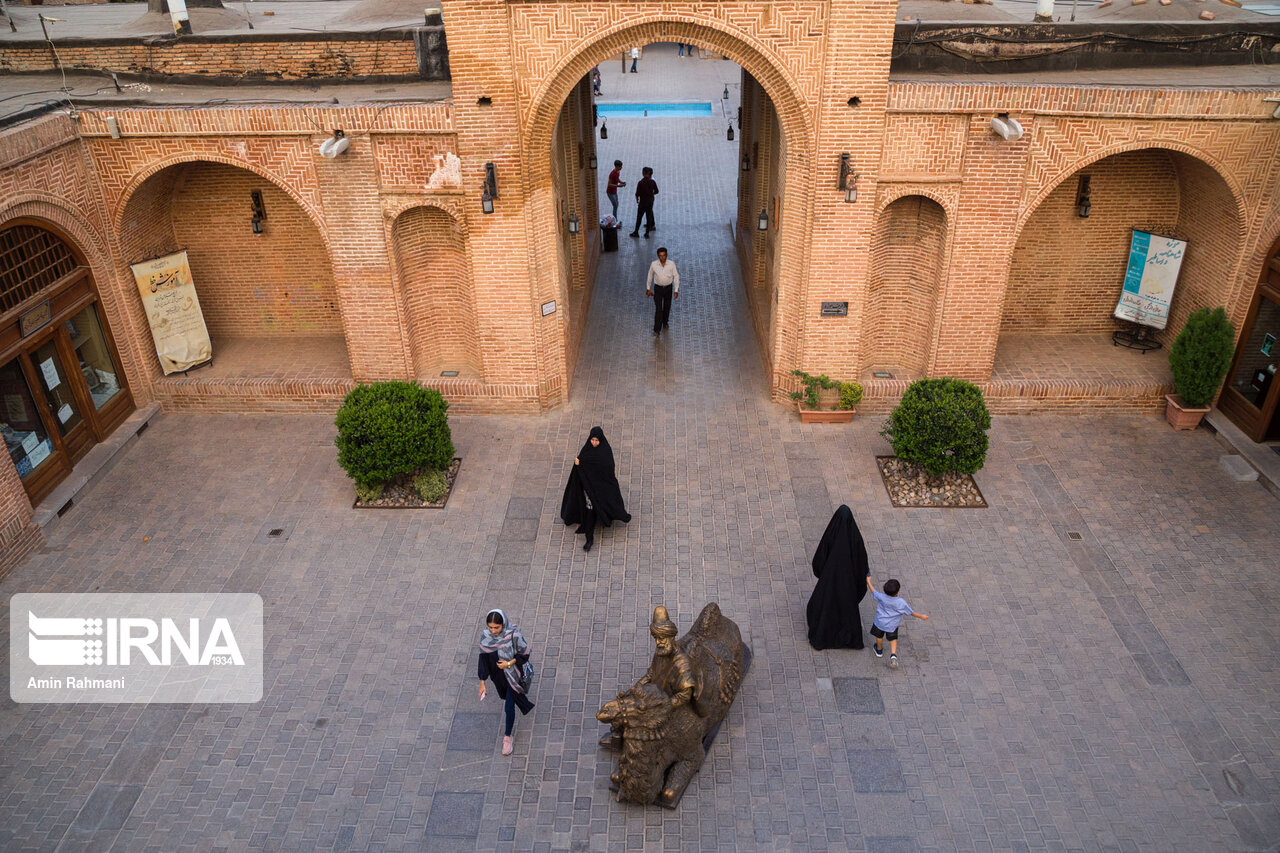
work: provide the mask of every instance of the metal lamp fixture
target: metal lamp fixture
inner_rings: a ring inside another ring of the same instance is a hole
[[[597,158],[594,153],[589,156],[588,161],[588,167],[593,171],[597,170],[598,164]]]
[[[252,212],[251,225],[252,233],[257,236],[261,236],[264,232],[263,223],[266,217],[265,205],[262,194],[260,190],[251,190],[251,206]]]
[[[860,175],[853,170],[850,159],[850,154],[846,152],[841,154],[838,188],[845,192],[845,203],[854,203],[857,199],[857,182]]]
[[[482,194],[481,199],[482,211],[485,215],[494,213],[493,201],[498,197],[498,192],[496,184],[496,171],[493,163],[489,162],[485,164],[485,177],[482,187]]]
[[[726,83],[722,95],[722,100],[729,100],[729,91]]]
[[[601,125],[600,136],[602,140],[608,138],[607,123],[607,119],[605,119]]]
[[[745,172],[749,172],[751,168],[751,163],[749,155],[744,154],[741,163],[741,171]]]
[[[579,233],[580,229],[580,223],[576,213],[571,213],[568,218],[568,230],[570,234],[575,235]]]
[[[769,217],[766,209],[762,208],[758,217],[757,226],[757,231],[767,231],[769,226]]]
[[[730,122],[727,129],[727,140],[731,142],[735,140],[735,135],[733,127]]]
[[[1078,182],[1077,203],[1076,201],[1077,213],[1080,218],[1089,218],[1091,210],[1091,177],[1087,175],[1081,175]]]

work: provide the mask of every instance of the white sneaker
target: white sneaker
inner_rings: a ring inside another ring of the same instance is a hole
[[[898,659],[896,654],[890,654],[889,667],[892,669],[898,669]]]

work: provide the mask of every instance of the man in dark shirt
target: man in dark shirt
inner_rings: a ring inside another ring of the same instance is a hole
[[[606,193],[607,197],[612,207],[612,215],[616,220],[618,211],[618,201],[617,192],[618,188],[627,186],[626,182],[620,180],[620,173],[623,164],[621,160],[614,160],[614,169],[609,173]]]
[[[638,237],[642,217],[644,217],[646,230],[644,235],[647,239],[656,228],[653,211],[654,197],[659,192],[657,184],[652,177],[653,171],[652,167],[642,167],[642,178],[636,186],[636,196],[638,207],[635,229],[628,235],[634,238]]]

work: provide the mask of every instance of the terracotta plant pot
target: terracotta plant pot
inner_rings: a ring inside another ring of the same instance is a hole
[[[1195,408],[1187,407],[1178,395],[1174,394],[1165,396],[1167,404],[1166,409],[1166,418],[1169,424],[1176,430],[1187,430],[1196,428],[1205,414],[1209,411],[1209,407],[1201,408]]]
[[[857,410],[813,410],[800,406],[799,411],[802,423],[849,423]]]

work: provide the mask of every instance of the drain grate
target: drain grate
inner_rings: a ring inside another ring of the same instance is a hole
[[[270,537],[278,537],[282,535],[284,531],[283,528],[273,528],[268,531],[267,535]]]
[[[893,379],[893,374],[889,372],[873,372],[872,374],[873,378],[882,379]]]
[[[1074,531],[1069,531],[1067,534],[1067,539],[1075,541],[1082,541],[1082,534],[1078,532]]]

